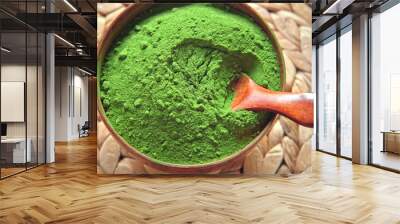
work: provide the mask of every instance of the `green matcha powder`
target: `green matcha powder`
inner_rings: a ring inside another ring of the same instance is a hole
[[[229,108],[233,98],[233,91],[230,84],[243,72],[251,76],[258,84],[273,90],[280,90],[280,75],[277,57],[270,40],[256,23],[246,16],[226,7],[207,4],[192,4],[171,8],[153,9],[147,16],[129,28],[115,44],[106,57],[102,69],[100,83],[100,94],[106,115],[113,128],[131,145],[143,153],[156,160],[176,164],[201,164],[219,160],[240,150],[255,138],[271,118],[271,114],[267,113],[243,111],[234,112]]]

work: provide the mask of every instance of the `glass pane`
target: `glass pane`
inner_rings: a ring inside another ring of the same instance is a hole
[[[312,45],[312,91],[315,95],[316,91],[316,77],[317,71],[316,73],[317,63],[317,58],[316,45]],[[316,133],[315,135],[316,128],[313,129],[312,142],[312,149],[315,150],[316,148]],[[316,107],[314,107],[314,115],[316,115]],[[316,116],[314,116],[314,124],[316,124]],[[316,105],[315,101],[314,104],[315,105]]]
[[[38,164],[42,164],[45,163],[45,69],[44,71],[46,53],[45,55],[45,35],[40,33],[38,37],[39,38],[38,53],[38,57],[39,61],[38,66]]]
[[[400,51],[400,45],[397,43],[400,38],[400,33],[392,27],[397,27],[400,20],[400,5],[396,5],[390,9],[380,14],[374,15],[371,20],[372,32],[372,52],[372,56],[371,105],[371,119],[372,123],[371,127],[372,139],[372,163],[393,169],[400,170],[400,108],[398,96],[400,95],[400,73],[398,55]]]
[[[31,154],[30,148],[26,143],[25,99],[27,66],[26,68],[26,32],[15,33],[3,32],[1,35],[1,43],[3,48],[8,50],[1,50],[1,113],[2,133],[1,146],[2,168],[2,177],[8,176],[21,171],[25,170],[26,161],[30,162]],[[25,149],[28,146],[28,150]]]
[[[321,44],[318,49],[318,102],[318,146],[320,150],[326,151],[332,153],[336,153],[336,37],[334,36],[325,43]]]
[[[44,142],[45,124],[45,78],[44,74],[45,54],[44,50],[45,42],[45,35],[39,33],[20,21],[11,17],[4,13],[0,12],[1,52],[2,57],[0,61],[1,69],[1,102],[2,141],[0,147],[0,158],[1,178],[22,171],[45,161],[45,146]],[[45,9],[44,5],[45,1],[42,0],[38,1],[0,1],[0,7],[22,19],[26,18],[24,13],[43,13]]]
[[[27,133],[28,151],[30,147],[30,159],[27,164],[28,168],[32,167],[37,165],[37,160],[38,156],[37,151],[38,150],[37,143],[37,136],[38,118],[37,120],[38,109],[37,105],[38,91],[37,83],[38,77],[38,66],[37,68],[38,60],[38,48],[37,50],[38,42],[38,37],[36,32],[29,32],[27,34],[28,42],[27,40],[28,46],[27,57],[28,61],[27,66],[27,93],[26,97],[27,105]]]
[[[345,30],[345,33],[341,35],[340,40],[340,98],[340,109],[341,131],[341,145],[340,149],[343,156],[351,158],[352,156],[352,36],[351,27]]]
[[[31,152],[30,155],[31,156],[30,160],[27,164],[27,168],[33,167],[37,165],[38,155],[38,142],[37,144],[38,120],[37,118],[38,114],[38,106],[37,108],[38,100],[38,62],[38,35],[36,31],[28,29],[27,38],[27,96],[27,109],[27,141]],[[34,2],[27,2],[26,12],[30,14],[38,12],[38,6],[36,1]],[[36,16],[32,19],[39,18]]]

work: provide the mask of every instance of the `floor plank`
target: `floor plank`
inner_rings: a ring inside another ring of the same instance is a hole
[[[172,223],[400,223],[400,195],[400,175],[368,166],[353,165],[348,161],[317,152],[313,153],[313,170],[306,173],[288,178],[270,176],[266,177],[164,177],[100,176],[96,175],[96,140],[94,136],[66,144],[57,143],[56,163],[40,167],[0,181],[0,223]]]

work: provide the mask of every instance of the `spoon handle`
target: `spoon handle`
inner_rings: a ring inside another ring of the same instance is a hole
[[[248,103],[247,109],[269,111],[277,113],[285,116],[299,124],[309,127],[313,127],[314,119],[313,97],[313,93],[299,93],[281,92],[277,92],[269,90],[257,88],[253,93],[251,97],[248,98]]]
[[[236,89],[236,95],[232,107],[233,110],[243,109],[259,111],[271,111],[282,115],[296,122],[297,123],[307,127],[313,127],[314,119],[313,93],[298,93],[274,91],[262,87],[253,82],[249,77],[244,77],[239,82]]]

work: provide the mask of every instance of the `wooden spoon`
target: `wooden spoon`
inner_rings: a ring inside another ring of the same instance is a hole
[[[313,93],[297,93],[273,91],[262,87],[258,85],[247,75],[243,75],[237,82],[235,86],[235,95],[231,107],[234,111],[241,109],[244,109],[258,111],[271,111],[285,116],[299,124],[309,127],[313,127],[314,114],[313,103]]]

